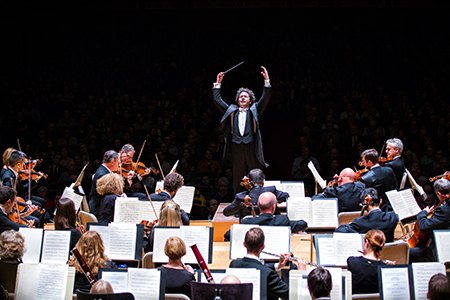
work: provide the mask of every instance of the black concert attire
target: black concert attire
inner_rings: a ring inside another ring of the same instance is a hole
[[[400,157],[402,156],[398,156],[391,161],[385,163],[386,168],[387,167],[390,167],[393,171],[397,181],[397,189],[398,189],[401,183],[403,175],[405,171],[405,165],[403,159]]]
[[[110,194],[104,196],[101,201],[99,210],[98,221],[100,223],[108,223],[113,222],[115,205],[115,202],[118,196],[119,195]]]
[[[318,199],[329,198],[338,198],[338,206],[339,212],[349,212],[360,211],[361,209],[360,202],[361,204],[360,196],[362,192],[365,188],[365,184],[356,180],[355,182],[351,183],[347,183],[340,186],[334,187],[329,187],[324,190],[324,192],[319,194],[312,197],[312,200]]]
[[[433,214],[428,220],[427,216],[427,212],[423,210],[417,214],[417,219],[420,231],[424,233],[432,233],[433,230],[440,229],[450,229],[450,205],[447,200],[445,203],[435,209]],[[436,248],[435,242],[432,236],[432,241],[429,247],[423,248],[415,247],[410,249],[410,262],[433,261],[437,261]]]
[[[74,292],[75,294],[77,289],[78,289],[83,292],[89,293],[92,287],[91,285],[84,274],[85,273],[82,273],[76,272],[75,277],[74,288]],[[106,266],[103,268],[114,269],[118,269],[117,265],[112,261],[106,261]],[[97,274],[96,278],[99,279]]]
[[[26,180],[24,181],[17,179],[16,173],[11,167],[8,167],[3,173],[2,177],[3,185],[11,187],[17,191],[17,196],[21,197],[24,199],[28,199],[28,181]],[[30,198],[31,202],[35,205],[45,208],[46,204],[46,200],[40,197],[31,194]],[[31,189],[35,188],[38,184],[33,180],[31,180]]]
[[[278,203],[284,202],[289,197],[288,193],[277,190],[275,186],[270,186],[264,187],[259,185],[255,185],[250,191],[241,192],[236,194],[234,201],[224,209],[223,214],[226,216],[232,216],[238,212],[239,219],[251,214],[251,210],[243,205],[245,196],[249,195],[251,199],[250,201],[252,204],[257,215],[260,213],[258,206],[257,208],[258,199],[261,194],[265,192],[272,192],[276,196]],[[280,213],[278,206],[273,215],[279,215]]]
[[[190,283],[195,280],[194,274],[191,273],[184,269],[177,269],[161,266],[156,269],[160,270],[165,273],[166,283],[165,281],[166,288],[165,293],[173,293],[177,294],[180,293],[191,297],[191,290]]]
[[[334,232],[347,233],[366,233],[372,229],[377,229],[382,230],[386,237],[386,242],[394,242],[394,232],[399,220],[398,216],[393,212],[384,212],[377,208],[371,210],[368,215],[359,217],[353,220],[352,223],[339,226]]]
[[[92,182],[90,195],[89,206],[90,212],[97,216],[98,216],[99,212],[100,204],[102,196],[98,194],[97,189],[97,180],[106,175],[113,172],[107,168],[103,163],[96,171],[93,177]]]
[[[8,214],[4,211],[2,207],[0,207],[0,234],[8,230],[13,230],[18,231],[20,227],[28,227],[28,226],[21,224],[19,224],[9,219]]]
[[[173,200],[168,192],[162,191],[159,193],[154,193],[150,194],[150,199],[153,201],[160,201]],[[181,211],[181,217],[183,225],[189,225],[190,222],[187,214],[182,208]]]
[[[281,280],[276,271],[268,266],[263,264],[260,260],[258,260],[252,257],[245,257],[241,259],[237,259],[233,260],[230,264],[230,268],[255,268],[261,270],[261,278],[267,278],[267,286],[266,284],[267,292],[267,300],[276,300],[279,298],[288,298],[289,290],[289,286],[285,282]],[[262,285],[261,288],[265,288]]]
[[[253,224],[273,226],[290,226],[292,234],[304,230],[307,228],[307,224],[304,220],[293,221],[289,220],[288,215],[273,215],[269,213],[263,213],[258,216],[254,217],[249,217],[245,218],[240,221],[241,224]]]
[[[349,257],[347,260],[348,269],[352,274],[352,294],[371,293],[379,293],[378,276],[378,265],[385,265],[384,261],[371,260],[360,256],[358,257]]]
[[[371,187],[376,189],[378,193],[378,197],[382,199],[380,207],[383,211],[392,211],[392,208],[388,199],[385,193],[392,190],[396,189],[397,185],[395,175],[392,169],[388,167],[382,167],[377,164],[372,167],[367,173],[362,176],[361,181],[366,184],[366,187]]]
[[[264,87],[263,93],[259,101],[255,102],[247,109],[243,109],[234,104],[229,105],[222,100],[220,86],[213,88],[214,103],[224,115],[219,123],[224,124],[223,131],[225,139],[225,145],[223,159],[231,158],[234,179],[233,186],[235,193],[240,189],[240,180],[246,173],[246,167],[250,170],[257,168],[261,168],[269,166],[264,161],[263,146],[261,136],[259,123],[261,115],[264,111],[270,98],[271,88],[269,81],[267,80]],[[246,114],[245,121],[245,127],[243,135],[240,133],[239,124],[239,120],[242,114]]]

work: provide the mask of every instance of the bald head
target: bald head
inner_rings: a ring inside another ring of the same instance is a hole
[[[258,199],[258,205],[260,209],[261,213],[269,213],[273,214],[273,211],[274,213],[277,202],[276,196],[271,192],[265,192],[260,195]]]
[[[227,275],[229,276],[226,276],[222,279],[220,283],[223,284],[239,284],[241,283],[239,279],[235,276],[231,275]]]
[[[339,186],[340,186],[347,183],[353,183],[355,180],[355,173],[352,169],[348,168],[346,168],[342,170],[339,177],[339,182],[338,180]]]

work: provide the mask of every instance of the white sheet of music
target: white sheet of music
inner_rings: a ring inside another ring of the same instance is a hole
[[[39,266],[39,275],[37,279],[35,296],[34,300],[62,299],[61,300],[65,299],[68,275],[68,264],[50,264],[40,263]]]
[[[406,205],[408,210],[408,214],[411,216],[414,216],[418,214],[421,210],[416,201],[413,195],[413,190],[409,189],[405,189],[407,190],[402,190],[397,192],[400,194],[404,201]]]
[[[264,233],[265,239],[265,247],[264,251],[276,254],[285,253],[290,253],[290,240],[291,232],[289,226],[260,226]],[[262,253],[261,253],[260,257],[264,259],[277,259],[276,257]]]
[[[195,187],[191,186],[182,186],[177,192],[173,199],[176,203],[180,205],[180,208],[185,210],[186,213],[190,213],[192,207],[195,190]]]
[[[338,208],[337,199],[333,200],[332,199],[322,200],[317,199],[312,201],[312,215],[313,223],[308,227],[331,228],[338,228]]]
[[[362,251],[362,236],[358,233],[334,233],[333,238],[335,247],[336,261],[336,265],[347,266],[347,258],[351,256],[361,256],[361,253],[357,250]]]
[[[102,271],[102,275],[101,279],[108,281],[111,285],[113,289],[114,293],[120,293],[127,292],[128,290],[128,274],[127,272],[107,271]]]
[[[444,230],[434,230],[434,233],[436,248],[437,255],[439,262],[445,262],[450,261],[450,231]]]
[[[132,293],[136,300],[159,300],[161,275],[160,271],[156,269],[130,268],[128,268],[128,291]]]
[[[109,227],[107,226],[100,226],[92,224],[90,224],[89,229],[89,231],[93,231],[98,232],[101,238],[105,249],[105,254],[108,248],[109,250]]]
[[[227,274],[225,272],[221,273],[217,272],[213,272],[213,270],[209,270],[211,271],[211,274],[215,282],[216,283],[220,283],[225,276],[226,278]],[[199,274],[200,278],[199,282],[205,283],[209,283],[208,282],[204,273],[202,272],[197,273]]]
[[[118,223],[114,222],[109,224],[109,234],[108,238],[109,242],[109,248],[107,254],[110,259],[118,259],[131,260],[135,259],[136,245],[136,224],[128,223]]]
[[[242,283],[252,283],[253,285],[253,295],[252,299],[254,300],[258,300],[260,299],[261,279],[261,273],[259,269],[247,268],[228,268],[226,271],[226,275],[233,275],[237,277],[241,282]]]
[[[41,249],[43,237],[43,228],[30,228],[20,227],[19,230],[24,239],[24,246],[26,250],[21,260],[25,263],[39,263],[40,259]]]
[[[69,255],[69,250],[71,238],[71,232],[68,230],[44,230],[43,246],[42,251],[41,262],[46,263],[67,263]]]
[[[381,268],[381,276],[382,284],[383,300],[411,300],[410,291],[408,271],[408,267],[400,268]]]
[[[323,189],[327,188],[326,187],[326,182],[320,175],[314,165],[312,161],[311,160],[308,164],[308,167],[313,175],[316,181],[321,187]]]
[[[332,279],[332,289],[330,294],[330,298],[333,300],[341,300],[342,298],[342,272],[342,268],[336,267],[328,267],[324,269],[326,269],[330,272]]]
[[[318,238],[318,245],[316,245],[316,252],[319,256],[320,265],[334,265],[336,264],[336,260],[335,247],[333,238],[328,238],[322,237],[324,238]]]
[[[138,198],[128,198],[118,197],[115,201],[114,218],[114,222],[123,223],[132,223],[137,224],[142,221],[141,212],[142,208],[141,203],[143,201],[139,201]]]
[[[297,282],[297,300],[310,300],[311,298],[308,288],[307,283],[307,278],[299,277],[300,278],[296,278]]]
[[[287,213],[290,220],[303,220],[308,223],[308,226],[311,226],[313,222],[312,213],[312,203],[311,198],[307,197],[289,197],[287,200]]]
[[[265,180],[264,182],[264,186],[266,187],[271,186],[275,186],[277,190],[282,190],[282,188],[281,181],[277,180]]]
[[[427,299],[428,283],[431,277],[436,274],[440,273],[446,276],[446,269],[444,263],[434,262],[425,262],[421,263],[412,263],[413,276],[413,280],[415,299]]]
[[[164,203],[161,201],[151,201],[153,202],[147,201],[140,201],[141,202],[142,216],[141,214],[142,219],[141,221],[143,220],[148,221],[152,221],[158,219],[159,219],[159,214],[161,206]],[[152,207],[152,203],[153,205],[153,207]],[[155,210],[152,209],[154,208]],[[156,210],[156,214],[155,213]]]
[[[250,229],[255,227],[259,227],[258,225],[248,224],[235,224],[231,226],[231,231],[230,254],[230,259],[235,259],[244,257],[247,253],[247,251],[243,244],[245,237],[246,232]]]
[[[181,231],[180,229],[175,227],[173,228],[165,228],[157,227],[154,229],[154,233],[153,254],[153,262],[167,262],[169,261],[167,256],[165,255],[164,250],[165,244],[168,238],[174,236],[180,237],[181,239]],[[188,249],[186,249],[186,252],[191,251],[192,253],[192,250]],[[186,245],[186,248],[189,247],[189,245]]]
[[[399,216],[400,220],[409,217],[416,215],[420,210],[414,198],[411,193],[411,190],[407,189],[409,190],[404,190],[400,192],[394,190],[386,192],[386,196],[387,196],[390,202],[395,213]],[[408,192],[412,196],[410,197],[406,196]]]
[[[209,259],[209,247],[210,243],[209,232],[209,228],[205,227],[197,226],[180,226],[181,237],[185,244],[187,249],[187,254],[181,258],[184,263],[198,263],[198,262],[192,250],[188,249],[191,244],[196,244],[201,254],[206,262],[208,263]]]
[[[155,190],[155,194],[158,190],[161,190],[161,192],[164,188],[164,181],[162,180],[160,180],[156,182]]]
[[[281,190],[289,194],[290,197],[305,197],[304,187],[304,183],[302,182],[287,182],[285,183],[281,183]]]
[[[61,197],[62,198],[68,198],[72,200],[74,202],[75,206],[75,211],[79,211],[77,210],[79,209],[84,196],[76,194],[74,189],[69,187],[65,187],[64,191]]]

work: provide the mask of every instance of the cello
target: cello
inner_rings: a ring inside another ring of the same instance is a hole
[[[246,188],[248,190],[246,191],[251,191],[254,187],[255,186],[253,182],[246,176],[244,176],[241,181],[240,185]],[[252,203],[250,202],[251,198],[248,194],[244,198],[245,205],[244,203],[243,205],[251,210],[251,213],[254,218],[256,215],[254,208]]]

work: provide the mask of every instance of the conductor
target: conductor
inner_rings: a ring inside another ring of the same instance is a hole
[[[223,72],[219,73],[213,88],[214,103],[224,115],[220,122],[225,124],[223,131],[226,144],[224,150],[223,159],[231,158],[234,182],[233,183],[234,191],[237,192],[242,189],[239,184],[241,179],[246,173],[247,169],[250,170],[257,168],[261,169],[268,166],[265,162],[259,125],[260,117],[264,111],[270,98],[271,87],[268,72],[264,67],[260,67],[264,70],[260,73],[264,76],[265,82],[263,92],[259,101],[255,103],[255,94],[250,89],[242,87],[237,91],[235,99],[236,104],[229,105],[222,100],[220,88],[224,76]]]

